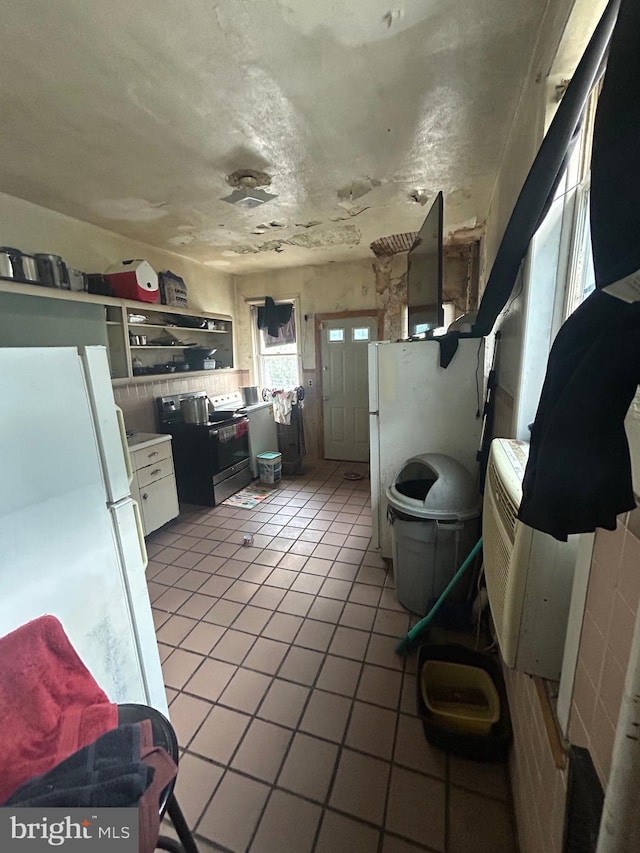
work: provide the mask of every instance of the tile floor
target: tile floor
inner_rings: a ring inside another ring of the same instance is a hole
[[[261,853],[406,853],[429,850],[444,853],[514,853],[518,848],[514,837],[508,780],[504,767],[469,762],[445,755],[427,744],[415,710],[415,659],[397,657],[394,644],[410,627],[410,617],[395,600],[392,579],[379,555],[369,549],[371,524],[368,477],[353,482],[343,479],[344,465],[325,463],[303,476],[283,480],[270,497],[254,509],[188,507],[178,519],[149,538],[149,584],[172,719],[182,751],[176,794],[203,853],[214,850]],[[253,534],[253,545],[242,544],[246,533]]]

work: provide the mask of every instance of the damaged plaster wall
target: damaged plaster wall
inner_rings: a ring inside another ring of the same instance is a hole
[[[375,279],[376,297],[376,302],[378,309],[383,311],[383,340],[396,340],[406,336],[407,332],[406,325],[407,285],[406,262],[406,254],[401,255],[383,256],[376,257],[372,264]]]

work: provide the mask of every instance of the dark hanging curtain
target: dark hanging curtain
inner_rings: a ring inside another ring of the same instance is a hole
[[[529,243],[543,219],[566,164],[565,160],[569,147],[579,125],[587,98],[600,73],[620,4],[620,0],[610,0],[562,99],[519,195],[497,252],[482,298],[473,330],[474,336],[484,336],[490,333],[499,314],[506,304],[513,290],[520,265],[528,249]]]
[[[611,42],[609,58],[596,113],[591,168],[590,214],[596,290],[562,325],[551,350],[537,414],[532,429],[529,460],[525,474],[519,519],[562,540],[569,534],[594,531],[598,527],[614,530],[618,514],[635,508],[629,450],[623,422],[640,380],[640,301],[626,302],[607,293],[603,288],[640,270],[640,181],[636,161],[640,146],[640,3],[636,0],[622,0]]]
[[[294,307],[292,303],[276,304],[272,297],[266,297],[264,306],[259,306],[257,310],[257,328],[265,331],[265,342],[267,346],[273,346],[296,342]]]

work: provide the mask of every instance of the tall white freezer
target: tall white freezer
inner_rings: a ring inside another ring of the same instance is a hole
[[[60,620],[74,648],[112,701],[149,704],[167,715],[167,704],[145,575],[147,556],[137,504],[131,497],[130,486],[132,476],[121,413],[115,406],[105,347],[80,348],[0,348],[0,467],[2,482],[0,490],[0,637],[39,615],[52,614]]]
[[[371,493],[372,507],[372,547],[379,547],[383,557],[392,558],[391,534],[387,519],[386,490],[405,461],[416,454],[437,452],[446,454],[461,462],[474,476],[477,472],[476,454],[479,448],[482,426],[484,359],[484,339],[460,338],[456,352],[447,369],[440,367],[440,345],[437,338],[423,341],[389,342],[370,343],[368,347]]]

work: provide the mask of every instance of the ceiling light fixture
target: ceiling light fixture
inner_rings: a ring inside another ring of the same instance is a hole
[[[270,185],[271,179],[268,174],[248,169],[240,169],[229,175],[226,180],[234,189],[230,195],[221,199],[233,205],[245,208],[253,208],[272,200],[278,197],[259,188]]]

